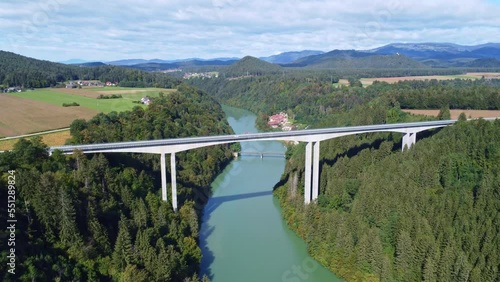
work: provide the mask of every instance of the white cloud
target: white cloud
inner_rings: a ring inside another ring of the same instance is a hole
[[[265,1],[221,0],[204,1],[152,0],[140,3],[130,0],[119,1],[75,0],[3,0],[0,4],[0,49],[11,51],[34,57],[53,60],[63,60],[76,57],[91,60],[110,60],[134,57],[171,59],[175,58],[196,57],[242,56],[247,55],[264,56],[287,50],[317,49],[326,51],[345,48],[366,49],[394,42],[450,42],[462,44],[474,44],[488,42],[500,42],[500,5],[483,0],[460,1],[444,0],[419,0],[418,5],[412,1],[394,0],[314,1],[286,0]]]

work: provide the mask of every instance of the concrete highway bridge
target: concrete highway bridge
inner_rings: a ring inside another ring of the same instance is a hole
[[[50,147],[49,152],[59,150],[66,154],[72,154],[76,149],[86,154],[95,153],[144,153],[159,154],[161,161],[162,200],[167,201],[166,154],[170,154],[172,202],[173,209],[177,211],[176,159],[175,153],[210,146],[239,142],[266,141],[287,141],[306,142],[304,201],[305,205],[318,198],[319,176],[320,142],[331,139],[350,135],[379,132],[395,132],[403,134],[402,149],[409,148],[416,142],[416,134],[426,130],[445,127],[454,124],[457,120],[438,121],[358,126],[301,130],[281,132],[252,133],[244,134],[197,137],[156,140],[93,144]]]

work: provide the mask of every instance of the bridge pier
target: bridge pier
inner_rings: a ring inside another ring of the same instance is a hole
[[[305,204],[309,204],[313,200],[317,200],[319,193],[319,174],[320,140],[315,142],[308,142],[306,146],[305,167],[305,175],[304,200]],[[311,182],[312,184],[312,190],[311,187]]]
[[[161,175],[162,193],[162,199],[163,201],[167,201],[167,192],[166,173],[166,165],[165,154],[163,153],[160,154],[161,158]]]
[[[177,210],[177,192],[176,173],[176,164],[175,153],[171,153],[171,177],[172,197],[172,204],[174,212],[178,211]]]
[[[312,181],[313,181],[312,187],[313,185],[312,192],[312,199],[313,201],[317,199],[319,194],[319,166],[320,146],[320,141],[318,141],[313,144],[313,177]]]
[[[305,158],[305,177],[304,198],[305,196],[304,202],[305,204],[309,204],[311,200],[311,170],[312,150],[312,142],[308,142],[306,145]]]
[[[172,198],[172,202],[173,210],[177,212],[177,196],[176,173],[176,168],[175,153],[171,153],[171,180]],[[160,153],[161,159],[161,173],[162,195],[162,199],[163,201],[167,201],[167,183],[166,178],[167,180],[166,171],[166,160],[165,153]]]
[[[408,150],[409,149],[413,146],[412,145],[416,143],[416,132],[409,132],[404,135],[402,141],[402,151],[404,151],[405,147],[406,146]]]

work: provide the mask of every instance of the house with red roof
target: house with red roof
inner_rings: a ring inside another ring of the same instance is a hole
[[[286,123],[288,122],[288,117],[286,113],[282,112],[279,113],[271,116],[270,116],[267,124],[273,128],[277,128],[282,126]]]

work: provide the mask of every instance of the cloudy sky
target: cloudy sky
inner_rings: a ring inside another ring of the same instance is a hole
[[[368,49],[394,42],[448,42],[469,45],[491,42],[500,42],[500,0],[421,0],[417,1],[397,0],[353,0],[349,1],[297,0],[182,0],[112,1],[100,0],[0,0],[0,50],[9,51],[36,58],[57,61],[62,61],[74,58],[105,61],[130,58],[161,59],[232,57],[253,56],[268,56],[282,52],[299,50]]]

